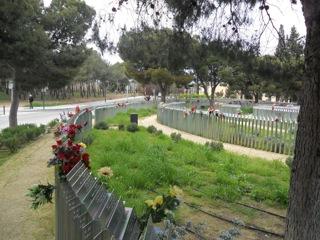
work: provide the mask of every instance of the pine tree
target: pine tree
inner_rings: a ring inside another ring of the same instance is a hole
[[[288,57],[288,55],[286,45],[286,39],[285,34],[284,27],[281,23],[279,30],[279,35],[278,44],[276,48],[275,55],[276,56],[280,59],[283,60]]]

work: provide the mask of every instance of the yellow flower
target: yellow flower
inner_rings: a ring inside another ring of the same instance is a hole
[[[157,196],[154,200],[154,206],[158,206],[157,205],[161,206],[163,203],[163,196]]]
[[[77,144],[80,145],[82,148],[86,148],[87,147],[86,144],[85,144],[81,142],[82,143]]]
[[[169,193],[171,197],[174,197],[182,195],[183,191],[178,187],[177,186],[173,186],[172,188],[171,186]]]
[[[146,200],[145,203],[148,207],[153,207],[153,200]]]
[[[113,176],[113,172],[111,168],[109,167],[103,167],[98,170],[98,174],[101,176],[104,176],[110,178]]]

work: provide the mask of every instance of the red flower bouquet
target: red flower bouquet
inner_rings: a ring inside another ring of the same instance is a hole
[[[57,140],[55,145],[52,145],[52,149],[54,154],[54,156],[49,162],[48,166],[55,165],[60,165],[61,167],[61,173],[64,175],[68,173],[79,161],[83,161],[85,165],[89,168],[89,154],[85,152],[85,145],[81,143],[78,144],[73,142],[71,139],[69,139],[63,142],[60,138],[59,140]]]

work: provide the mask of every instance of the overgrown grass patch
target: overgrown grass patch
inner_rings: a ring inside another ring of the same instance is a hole
[[[9,158],[12,154],[7,150],[0,150],[0,166],[4,164]]]
[[[23,124],[21,125],[17,125],[19,126],[12,128],[8,128],[10,127],[3,129],[0,133],[0,148],[9,150],[11,152],[15,152],[25,144],[35,139],[42,134],[45,133],[45,125],[40,125],[40,127],[39,127],[34,124]]]
[[[129,108],[128,111],[119,113],[115,116],[106,120],[110,125],[116,125],[121,124],[126,125],[130,124],[130,114],[135,113],[137,113],[139,118],[141,118],[153,115],[157,113],[157,108],[155,107],[150,107],[150,108],[132,109]]]
[[[145,128],[141,128],[138,132],[132,133],[125,131],[114,130],[104,131],[95,129],[91,131],[95,140],[88,148],[92,161],[92,168],[95,173],[102,167],[108,166],[112,168],[114,175],[107,181],[110,188],[125,200],[128,206],[135,207],[140,216],[144,208],[144,201],[152,196],[152,190],[166,189],[172,184],[191,191],[195,189],[202,192],[202,196],[208,199],[216,198],[231,201],[240,200],[244,197],[278,206],[286,207],[288,201],[289,169],[285,164],[276,161],[272,162],[256,158],[249,158],[245,156],[241,156],[224,151],[214,151],[205,146],[183,140],[176,142],[162,134],[157,135],[149,133]]]

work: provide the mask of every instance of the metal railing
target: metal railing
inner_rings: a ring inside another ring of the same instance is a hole
[[[55,225],[56,223],[55,236],[56,240],[135,240],[139,239],[146,240],[158,240],[159,238],[150,220],[144,233],[141,232],[140,225],[133,209],[125,207],[122,200],[115,195],[111,190],[111,192],[94,177],[81,161],[63,178],[59,177],[58,166],[55,170]],[[91,111],[85,110],[70,119],[69,123],[80,124],[86,123],[80,134],[92,128],[92,121],[93,117]],[[124,110],[123,108],[116,108],[113,106],[100,107],[96,110],[100,119],[112,116]],[[142,103],[139,104],[135,103],[129,107],[143,107]],[[77,135],[75,139],[81,139],[81,135]],[[100,110],[105,108],[109,110],[106,111]],[[150,108],[151,104],[145,104]]]
[[[293,121],[281,121],[281,119],[262,118],[247,117],[235,114],[218,115],[212,114],[210,117],[207,113],[199,111],[192,113],[187,112],[175,104],[167,104],[158,109],[157,119],[160,123],[176,129],[217,141],[234,144],[257,149],[290,155],[294,152],[295,139],[297,127],[297,122]]]

